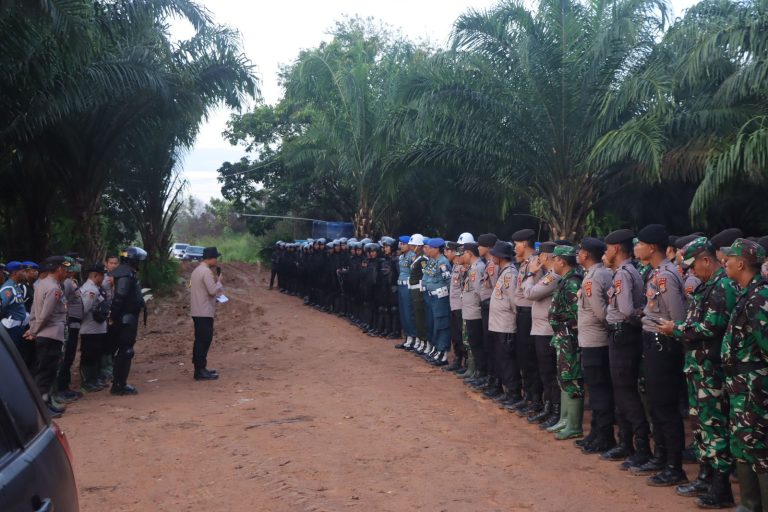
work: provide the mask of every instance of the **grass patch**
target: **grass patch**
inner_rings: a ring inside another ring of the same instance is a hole
[[[192,245],[209,246],[215,246],[222,255],[221,261],[234,262],[256,263],[262,261],[261,256],[261,252],[263,248],[263,243],[260,239],[249,233],[232,233],[216,237],[204,237],[194,241]]]

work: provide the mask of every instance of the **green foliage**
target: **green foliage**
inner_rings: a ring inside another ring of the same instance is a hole
[[[255,263],[263,260],[261,254],[264,247],[264,241],[249,233],[231,233],[218,236],[210,236],[192,239],[190,243],[203,246],[216,246],[219,251],[223,255],[220,261],[235,262]]]
[[[140,270],[139,277],[143,287],[152,288],[154,296],[160,296],[170,293],[179,282],[180,265],[178,261],[158,258],[154,258],[143,265]]]

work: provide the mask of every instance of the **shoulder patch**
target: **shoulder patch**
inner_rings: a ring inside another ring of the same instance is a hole
[[[616,295],[620,294],[622,289],[622,280],[620,279],[618,279],[614,281],[614,290]]]
[[[421,267],[424,268],[426,267],[427,263],[426,261],[422,260],[421,263]]]
[[[685,294],[689,295],[693,293],[694,289],[694,287],[693,286],[689,286],[685,288]]]
[[[663,293],[666,292],[666,287],[667,279],[665,278],[658,278],[657,280],[657,284],[659,291]]]
[[[7,298],[11,298],[12,296],[12,292],[9,290],[8,289],[5,293],[5,295]]]
[[[547,274],[542,280],[542,282],[544,285],[548,285],[552,283],[555,279],[551,274]]]
[[[510,285],[511,280],[511,276],[509,273],[505,273],[503,277],[503,282],[504,288],[508,289]]]
[[[587,297],[591,297],[592,295],[592,281],[585,281],[584,284],[584,290]]]

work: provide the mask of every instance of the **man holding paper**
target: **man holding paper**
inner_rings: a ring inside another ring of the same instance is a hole
[[[215,306],[216,301],[226,302],[226,298],[222,293],[221,272],[217,265],[220,254],[215,247],[205,247],[203,253],[202,261],[191,274],[191,306],[190,310],[194,325],[194,334],[195,338],[193,348],[194,380],[216,380],[219,376],[216,371],[207,369],[207,356],[213,337]]]

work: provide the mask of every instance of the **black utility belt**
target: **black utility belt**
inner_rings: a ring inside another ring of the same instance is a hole
[[[647,331],[642,331],[643,337],[659,342],[672,342],[677,340],[673,337],[671,337],[660,333]]]
[[[751,362],[737,363],[733,365],[723,365],[722,367],[726,375],[732,377],[743,374],[761,370],[768,367],[768,362],[760,361],[755,362]]]
[[[526,313],[530,315],[532,313],[532,309],[531,307],[523,306],[517,306],[516,309],[517,313]]]
[[[630,331],[636,332],[640,331],[640,326],[632,324],[628,322],[621,322],[617,323],[611,323],[607,324],[607,331],[613,333],[613,332]]]

